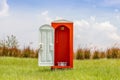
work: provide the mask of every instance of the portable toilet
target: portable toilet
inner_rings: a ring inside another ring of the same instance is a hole
[[[39,29],[39,43],[40,41],[39,46],[38,61],[38,65],[41,66],[54,66],[54,28],[49,25],[45,24],[46,25],[42,25]]]
[[[60,68],[73,68],[73,22],[65,20],[55,20],[57,21],[53,21],[51,24],[51,25],[54,29],[55,30],[54,39],[55,40],[54,43],[54,66],[51,67],[51,69]]]

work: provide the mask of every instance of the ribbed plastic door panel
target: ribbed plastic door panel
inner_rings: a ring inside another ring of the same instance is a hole
[[[54,30],[51,26],[47,25],[42,25],[39,30],[40,30],[40,37],[39,52],[38,61],[39,63],[38,62],[39,66],[53,66],[54,64]]]

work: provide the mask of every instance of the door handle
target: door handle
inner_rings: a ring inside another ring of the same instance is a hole
[[[41,52],[43,49],[43,43],[40,43],[39,46]]]

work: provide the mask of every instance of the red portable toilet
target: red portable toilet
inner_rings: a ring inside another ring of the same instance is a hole
[[[51,69],[60,68],[73,68],[73,22],[65,20],[56,20],[55,22],[54,20],[51,24],[51,25],[54,29],[55,31],[54,50],[54,66],[51,67]]]

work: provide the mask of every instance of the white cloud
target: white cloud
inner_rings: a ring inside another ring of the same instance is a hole
[[[60,17],[58,16],[54,19],[56,20],[63,19],[63,17]]]
[[[41,13],[39,16],[39,18],[42,18],[46,23],[50,23],[52,20],[52,19],[48,14],[49,12],[47,10],[42,12]]]
[[[25,12],[21,12],[21,13],[16,12],[10,16],[5,18],[0,18],[0,26],[1,30],[0,35],[0,40],[5,38],[8,35],[15,35],[19,41],[20,43],[20,47],[23,47],[29,45],[29,43],[33,42],[33,44],[31,46],[34,48],[38,48],[38,44],[39,32],[39,27],[44,24],[50,24],[52,20],[51,19],[53,18],[49,17],[48,11],[44,11],[40,13],[38,14],[40,15],[36,15],[36,13],[30,14],[29,14]],[[17,15],[14,15],[15,14]]]
[[[41,15],[47,16],[48,15],[48,11],[43,11],[45,12],[41,12]]]
[[[0,16],[8,16],[9,7],[7,3],[7,0],[0,0]]]
[[[85,28],[90,26],[90,25],[87,21],[82,19],[82,20],[75,21],[75,25],[80,27],[84,27]]]
[[[83,47],[87,47],[91,48],[91,44],[93,49],[94,47],[95,49],[95,47],[99,49],[105,49],[112,45],[113,43],[118,41],[120,40],[120,36],[117,32],[117,27],[116,27],[108,21],[97,22],[96,17],[94,16],[90,16],[90,18],[88,19],[75,20],[74,23],[74,49],[76,50],[79,46],[79,45]],[[49,22],[50,25],[52,23],[50,22],[56,19],[64,19],[61,17],[57,17],[53,18],[49,16],[49,12],[47,11],[43,11],[40,16],[43,17],[39,19],[43,19],[45,23]]]
[[[75,49],[79,46],[77,45],[81,45],[83,46],[81,47],[86,47],[82,45],[84,44],[84,45],[87,44],[88,46],[89,47],[91,46],[88,44],[92,44],[94,47],[97,46],[97,48],[101,49],[102,48],[104,49],[109,47],[109,46],[115,42],[116,42],[120,41],[120,36],[117,32],[117,27],[115,27],[112,23],[111,25],[110,21],[97,22],[93,16],[91,19],[91,16],[89,20],[82,20],[84,19],[80,20],[77,20],[73,23],[75,23],[75,36],[74,34],[75,38],[74,42],[75,44]]]
[[[114,40],[119,41],[120,40],[120,36],[116,33],[115,32],[110,34],[109,33],[109,37]]]
[[[31,46],[34,48],[37,48],[38,47],[37,43],[38,45],[38,31],[40,26],[40,22],[41,23],[43,19],[39,20],[37,20],[37,16],[33,15],[35,14],[30,14],[28,15],[27,13],[23,12],[24,13],[20,12],[22,13],[14,13],[18,15],[12,15],[8,17],[2,18],[0,18],[0,29],[1,27],[0,36],[0,40],[4,39],[4,37],[5,39],[7,35],[15,35],[19,41],[20,47],[24,48],[22,47],[29,45],[30,42],[34,42],[33,43]]]
[[[116,27],[112,25],[109,21],[106,21],[101,23],[97,23],[94,25],[93,23],[94,27],[96,27],[101,30],[103,31],[110,32],[114,32],[118,29]]]
[[[93,21],[95,21],[95,16],[90,16],[90,19]]]
[[[90,48],[93,47],[99,47],[99,49],[102,48],[106,48],[111,44],[113,44],[113,42],[120,41],[120,35],[116,32],[118,31],[117,27],[113,25],[110,21],[105,21],[99,22],[97,21],[97,17],[91,16],[89,17],[91,18],[77,20],[73,21],[75,25],[74,26],[74,49],[76,50],[80,44],[82,47],[86,47],[86,46]],[[29,42],[33,42],[33,44],[31,44],[35,47],[38,46],[38,39],[39,35],[38,30],[41,25],[46,24],[51,24],[51,21],[58,19],[64,19],[61,17],[51,16],[49,15],[49,11],[44,11],[40,13],[36,17],[36,13],[33,15],[28,15],[26,12],[26,15],[23,11],[23,13],[16,13],[21,15],[10,16],[9,18],[1,19],[1,23],[0,25],[2,28],[2,32],[1,30],[0,36],[2,38],[1,36],[4,36],[12,34],[17,36],[18,40],[20,40],[20,45],[29,44]],[[23,14],[25,15],[22,15]]]
[[[61,17],[57,16],[53,18],[54,17],[49,16],[49,11],[47,9],[46,11],[42,11],[41,13],[37,15],[39,17],[37,18],[41,20],[40,21],[44,24],[51,24],[52,21],[60,19],[63,19],[63,17]]]

